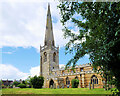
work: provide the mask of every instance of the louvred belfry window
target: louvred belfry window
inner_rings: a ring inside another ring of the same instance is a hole
[[[44,62],[48,61],[47,60],[47,54],[48,53],[44,52]]]

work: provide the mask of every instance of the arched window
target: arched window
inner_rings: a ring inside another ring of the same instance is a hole
[[[54,51],[53,58],[53,62],[56,62],[56,53]]]
[[[47,60],[47,54],[48,53],[44,52],[44,62],[48,61]]]
[[[69,85],[70,83],[70,81],[68,77],[66,79],[66,85]]]
[[[64,74],[64,70],[63,69],[62,74]]]
[[[98,80],[97,76],[93,75],[91,78],[91,84],[94,84],[92,83],[97,84],[98,84]]]
[[[46,47],[47,43],[45,40],[45,45]]]

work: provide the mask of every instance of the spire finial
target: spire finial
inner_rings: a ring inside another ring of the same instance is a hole
[[[48,6],[50,6],[50,3],[48,1]]]

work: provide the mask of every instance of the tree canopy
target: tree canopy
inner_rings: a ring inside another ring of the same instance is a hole
[[[30,81],[33,86],[33,88],[42,88],[42,87],[44,83],[44,77],[40,76],[35,76],[33,77],[32,78],[31,76]]]
[[[13,85],[15,85],[16,88],[18,84],[19,86],[20,82],[16,81],[15,82],[14,80]]]
[[[106,71],[115,76],[115,84],[119,91],[120,91],[120,80],[119,76],[120,72],[120,3],[112,2],[85,2],[81,3],[75,2],[61,2],[58,7],[60,8],[61,17],[61,21],[64,27],[63,32],[64,30],[64,37],[66,38],[70,38],[69,42],[66,45],[66,52],[69,53],[76,51],[75,52],[75,54],[67,64],[67,66],[70,66],[72,63],[74,68],[74,65],[75,67],[77,61],[86,54],[89,54],[90,56],[89,60],[90,59],[94,68],[100,67],[102,71],[106,72]],[[67,24],[69,21],[73,23],[74,24],[73,27],[77,26],[77,27],[79,31],[76,33],[71,31],[71,27],[67,26]],[[85,38],[85,41],[82,41],[83,38]]]

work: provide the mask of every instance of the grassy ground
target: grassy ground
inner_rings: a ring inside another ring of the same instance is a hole
[[[28,88],[24,88],[20,89],[22,88],[16,89],[8,88],[10,89],[2,89],[2,94],[111,94],[113,93],[109,90],[110,91],[104,91],[104,89],[93,89],[89,90],[88,88],[71,88],[57,89],[51,89],[47,88],[39,89]]]

